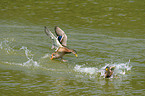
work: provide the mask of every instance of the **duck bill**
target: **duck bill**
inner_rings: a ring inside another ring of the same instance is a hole
[[[77,56],[79,55],[75,54],[76,57],[79,57]]]

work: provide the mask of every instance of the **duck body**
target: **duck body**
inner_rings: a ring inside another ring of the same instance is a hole
[[[69,49],[65,47],[60,47],[56,52],[52,53],[52,58],[50,59],[56,59],[54,58],[58,59],[56,58],[62,58],[65,54],[69,54],[72,53],[73,50]]]

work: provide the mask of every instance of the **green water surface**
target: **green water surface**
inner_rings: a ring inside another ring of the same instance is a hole
[[[0,96],[71,96],[118,96],[116,95],[125,96],[144,96],[145,92],[145,54],[145,0],[1,0],[0,5]],[[77,59],[73,54],[65,55],[64,58],[69,62],[63,62],[59,60],[50,60],[50,56],[54,51],[51,47],[51,40],[46,35],[44,31],[44,26],[47,26],[54,34],[54,26],[58,26],[64,30],[67,35],[69,48],[74,49],[77,51],[79,57]],[[112,78],[108,79],[104,78],[104,68],[107,66],[116,66],[116,69]]]

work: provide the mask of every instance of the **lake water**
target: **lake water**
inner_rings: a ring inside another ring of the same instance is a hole
[[[21,0],[17,1],[11,0],[3,0],[0,4],[0,75],[0,95],[3,96],[70,96],[117,96],[117,95],[124,96],[144,96],[145,92],[145,22],[145,2],[142,0],[86,0],[82,1],[74,0],[57,0],[59,1],[51,0]],[[79,57],[77,59],[73,54],[65,55],[64,58],[69,62],[63,62],[59,60],[50,60],[50,56],[54,51],[51,47],[51,40],[46,35],[44,31],[44,26],[47,26],[54,34],[54,27],[56,25],[63,29],[67,35],[69,48],[74,49],[77,51]],[[108,79],[104,78],[105,66],[116,66],[112,77]]]

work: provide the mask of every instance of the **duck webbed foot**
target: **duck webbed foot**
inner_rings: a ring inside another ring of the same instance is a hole
[[[51,58],[51,60],[55,58],[54,53],[52,53]]]

